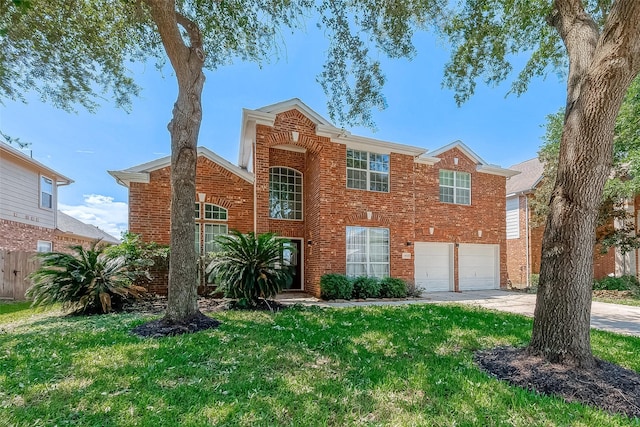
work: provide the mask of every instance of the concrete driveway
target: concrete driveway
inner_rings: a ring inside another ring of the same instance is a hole
[[[439,303],[456,303],[473,305],[495,310],[514,313],[532,317],[534,312],[536,295],[500,290],[489,290],[485,291],[445,292],[424,293],[420,298],[394,301],[377,301],[373,300],[361,301],[327,302],[308,297],[304,298],[288,298],[283,295],[283,302],[298,302],[304,304],[317,305],[327,307],[348,307],[368,305],[393,305]],[[591,327],[623,334],[640,336],[640,307],[622,305],[597,302],[592,302]]]

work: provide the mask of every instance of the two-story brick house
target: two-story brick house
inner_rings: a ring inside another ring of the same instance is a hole
[[[506,233],[508,258],[507,265],[508,278],[515,287],[531,286],[531,274],[538,275],[540,270],[544,224],[536,224],[531,207],[531,200],[535,197],[535,193],[542,183],[544,167],[537,157],[509,167],[521,173],[507,182],[506,193]],[[594,249],[593,266],[593,274],[595,279],[601,279],[610,275],[637,275],[640,258],[640,251],[634,250],[624,254],[617,248],[610,248],[606,253],[602,253],[602,248],[598,243]],[[636,196],[634,200],[628,200],[624,207],[634,220],[635,231],[640,229],[640,196]],[[608,226],[616,228],[617,224],[612,221]]]
[[[198,147],[196,222],[196,245],[201,252],[211,250],[214,236],[232,229],[241,231],[272,232],[288,237],[297,250],[285,253],[298,268],[294,287],[318,295],[320,277],[327,273],[399,277],[427,291],[454,291],[506,286],[505,181],[516,172],[488,164],[461,142],[457,141],[427,155],[423,148],[356,136],[334,126],[296,98],[255,110],[243,110],[239,166],[234,165],[204,147]],[[119,171],[109,171],[118,181],[129,188],[129,229],[147,241],[169,244],[170,198],[170,157]]]

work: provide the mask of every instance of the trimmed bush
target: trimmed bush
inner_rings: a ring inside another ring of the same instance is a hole
[[[407,295],[407,284],[402,280],[397,278],[387,277],[381,280],[381,289],[380,296],[383,298],[405,298]]]
[[[326,300],[337,299],[351,299],[353,291],[353,282],[344,275],[338,274],[325,274],[320,278],[321,298]]]
[[[619,291],[632,290],[637,289],[640,285],[637,279],[633,276],[622,276],[620,277],[606,277],[602,279],[595,280],[593,286],[593,290],[608,290]]]
[[[380,296],[381,286],[380,282],[377,278],[373,277],[360,276],[352,280],[353,286],[353,297],[360,299],[373,298],[377,298]]]

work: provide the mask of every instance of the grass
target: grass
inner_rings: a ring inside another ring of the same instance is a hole
[[[640,299],[638,298],[609,298],[593,297],[593,301],[608,303],[625,305],[634,306],[640,306]]]
[[[530,338],[531,320],[524,317],[459,306],[410,305],[340,309],[296,308],[276,314],[232,311],[216,313],[220,328],[186,336],[144,340],[129,334],[131,328],[149,319],[133,314],[116,314],[86,317],[64,317],[57,311],[14,310],[9,319],[0,314],[0,425],[31,426],[47,425],[96,426],[358,426],[602,426],[640,425],[638,421],[508,386],[480,372],[472,361],[474,350],[501,345],[525,345]],[[639,371],[640,339],[593,331],[593,348],[597,356]],[[2,313],[14,309],[1,305]]]

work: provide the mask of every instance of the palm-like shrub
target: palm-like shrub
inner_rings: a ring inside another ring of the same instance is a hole
[[[111,311],[113,298],[123,300],[129,297],[138,298],[142,293],[146,292],[145,288],[132,284],[137,274],[131,271],[125,256],[110,256],[105,253],[105,246],[100,246],[94,243],[88,250],[78,245],[69,247],[74,252],[70,254],[57,252],[42,253],[35,255],[41,260],[41,266],[29,276],[32,286],[26,291],[26,296],[33,300],[33,305],[49,305],[57,303],[61,303],[64,310],[78,313],[101,312],[105,313]]]
[[[209,275],[209,281],[217,283],[228,297],[246,300],[250,305],[255,305],[260,298],[272,298],[292,281],[292,270],[290,266],[283,264],[282,259],[283,246],[290,241],[268,232],[257,236],[252,232],[245,235],[233,229],[230,235],[224,235],[216,237],[216,243],[220,246],[220,251],[207,267],[206,271]]]

